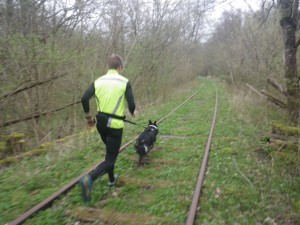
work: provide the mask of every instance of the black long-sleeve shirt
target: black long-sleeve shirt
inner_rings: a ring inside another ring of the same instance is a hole
[[[94,83],[92,83],[89,87],[84,93],[81,100],[83,108],[85,113],[89,113],[90,110],[89,103],[90,98],[94,96],[95,94],[95,90]],[[129,82],[127,82],[126,90],[125,91],[125,95],[130,113],[133,115],[135,110],[135,105],[134,98],[132,90],[131,83]]]

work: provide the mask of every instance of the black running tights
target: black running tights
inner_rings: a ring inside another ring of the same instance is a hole
[[[112,182],[114,181],[114,165],[116,161],[119,151],[121,145],[123,129],[118,129],[106,128],[104,132],[103,130],[100,131],[97,126],[98,131],[100,134],[102,140],[106,146],[106,153],[105,160],[97,166],[95,170],[91,173],[91,176],[93,181],[98,177],[103,175],[108,172],[109,181]]]

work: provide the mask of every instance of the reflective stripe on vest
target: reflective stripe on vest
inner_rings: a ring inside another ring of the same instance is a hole
[[[94,82],[96,101],[97,107],[97,111],[115,115],[122,117],[124,116],[126,104],[125,101],[125,94],[126,88],[128,81],[128,79],[118,74],[117,70],[109,70],[106,75],[99,78]],[[124,122],[125,121],[109,117],[107,127],[118,129],[124,127]]]

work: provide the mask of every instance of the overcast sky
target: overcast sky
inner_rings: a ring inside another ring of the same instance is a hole
[[[250,9],[250,7],[254,10],[260,9],[259,8],[261,1],[262,0],[216,0],[217,4],[213,13],[212,14],[212,18],[218,19],[222,14],[223,11],[232,9],[232,8],[236,9],[240,9],[243,11],[249,11]]]

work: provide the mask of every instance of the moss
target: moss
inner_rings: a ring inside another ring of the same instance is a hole
[[[21,139],[25,137],[25,134],[14,132],[10,134],[11,137],[17,139]]]
[[[21,133],[14,132],[6,136],[8,140],[9,139],[21,139],[25,137],[25,134]]]
[[[25,139],[21,139],[17,141],[17,143],[22,144],[26,143],[25,142]]]
[[[34,149],[23,154],[18,155],[14,156],[10,156],[5,158],[1,160],[0,161],[0,167],[9,165],[13,163],[15,163],[21,160],[25,157],[29,157],[36,156],[40,155],[50,150],[46,148],[40,148],[38,149]]]
[[[0,143],[0,153],[7,151],[6,150],[6,143],[2,141]]]
[[[55,142],[48,142],[42,145],[44,146],[39,148],[47,148],[48,149],[54,146],[55,144]]]
[[[15,153],[13,154],[19,153],[23,151],[23,145],[25,142],[25,134],[21,133],[14,132],[8,135],[2,136],[1,138],[5,144],[4,151],[6,153]]]
[[[48,149],[41,148],[43,149],[39,148],[41,149],[34,149],[25,153],[24,156],[35,156],[39,155],[48,151]]]
[[[19,160],[14,156],[10,156],[12,157],[8,157],[4,159],[0,160],[0,168],[2,166],[6,166],[13,163],[17,162]]]
[[[47,144],[41,144],[40,147],[40,149],[44,149],[47,148]]]
[[[272,127],[272,131],[274,134],[278,134],[288,136],[296,136],[300,135],[300,128],[296,127],[289,126],[281,124],[274,123]]]
[[[272,140],[272,144],[271,142],[270,145],[274,150],[281,150],[283,149],[288,151],[292,151],[297,153],[300,148],[300,145],[286,141],[278,140]]]

